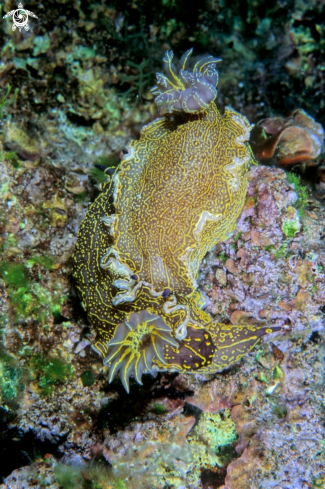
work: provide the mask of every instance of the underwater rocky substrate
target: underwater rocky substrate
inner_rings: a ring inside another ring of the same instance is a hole
[[[52,284],[64,291],[65,299],[57,314],[59,304],[45,301],[41,308],[33,311],[43,319],[45,329],[31,318],[11,316],[6,328],[5,343],[10,359],[1,358],[2,363],[9,361],[12,374],[6,387],[8,412],[7,424],[13,427],[3,440],[3,446],[7,444],[14,467],[27,466],[37,457],[28,470],[51,473],[53,484],[57,484],[55,465],[63,472],[66,463],[75,468],[81,463],[89,473],[98,465],[110,468],[104,475],[114,489],[121,479],[129,487],[165,487],[166,482],[173,487],[212,487],[228,489],[251,489],[252,480],[263,480],[264,488],[275,487],[272,482],[275,473],[281,488],[303,488],[300,474],[305,473],[309,480],[318,480],[324,471],[321,444],[324,434],[322,407],[324,402],[323,354],[324,274],[325,269],[323,240],[324,210],[305,190],[298,179],[280,170],[261,166],[251,168],[246,203],[233,237],[210,250],[200,268],[200,287],[206,298],[206,307],[215,320],[280,325],[284,330],[260,345],[233,368],[212,376],[207,381],[198,376],[161,373],[154,377],[144,374],[144,387],[132,380],[128,396],[118,380],[108,385],[107,374],[98,357],[89,346],[92,334],[73,296],[69,296],[69,270],[67,260],[56,269],[49,263],[35,257],[19,279],[32,300],[33,281],[38,277],[40,285]],[[74,248],[69,240],[54,257],[69,256]],[[211,431],[198,432],[200,419],[208,421],[211,414]],[[51,225],[53,240],[60,236],[61,228]],[[218,426],[230,436],[222,440]],[[15,473],[6,479],[12,488]],[[76,218],[73,214],[68,214],[67,225]],[[161,472],[152,480],[151,475],[157,472],[157,463]],[[73,480],[82,480],[78,469]],[[306,453],[304,462],[298,457],[301,452]],[[16,195],[17,200],[23,202],[24,195]],[[133,463],[132,473],[125,471]],[[43,356],[36,352],[45,347]],[[56,457],[46,458],[48,452]],[[289,482],[283,486],[284,476]],[[10,213],[17,212],[14,205]],[[137,465],[140,454],[141,466]]]

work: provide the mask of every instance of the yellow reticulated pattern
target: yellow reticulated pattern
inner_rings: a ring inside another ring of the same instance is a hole
[[[176,68],[172,63],[172,53],[167,53],[164,59],[165,74],[157,74],[157,85],[155,89],[159,103],[163,102],[172,113],[158,119],[143,128],[140,139],[129,143],[127,151],[110,181],[90,208],[80,228],[73,260],[73,271],[77,288],[91,323],[97,331],[97,341],[94,347],[106,360],[112,376],[118,371],[125,388],[129,389],[129,376],[133,374],[140,383],[142,372],[151,371],[151,367],[168,370],[212,372],[223,368],[237,361],[253,347],[266,328],[222,325],[212,322],[210,316],[202,310],[203,300],[197,289],[198,268],[207,251],[217,243],[226,239],[234,230],[245,200],[247,188],[247,171],[253,159],[248,142],[251,127],[245,117],[228,107],[221,116],[214,102],[216,91],[211,90],[217,80],[215,65],[218,59],[207,56],[196,62],[191,72],[187,51]],[[149,329],[143,326],[143,317],[154,318]],[[147,341],[138,341],[136,350],[134,338],[143,338]],[[144,359],[150,353],[150,369]]]
[[[227,109],[222,117],[213,102],[207,112],[194,116],[186,116],[186,122],[175,127],[175,121],[167,117],[155,121],[143,129],[139,141],[130,141],[127,154],[114,177],[115,193],[115,220],[113,226],[114,245],[119,261],[127,265],[132,272],[138,275],[139,279],[152,284],[156,291],[168,288],[182,295],[190,295],[196,287],[196,278],[199,265],[207,251],[218,242],[226,239],[234,229],[245,199],[247,187],[247,168],[251,158],[249,150],[241,141],[249,127],[247,121],[231,109]]]

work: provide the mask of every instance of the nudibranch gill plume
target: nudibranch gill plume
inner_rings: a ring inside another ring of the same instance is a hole
[[[203,308],[204,300],[197,286],[198,268],[205,255],[216,243],[226,240],[234,231],[237,219],[243,207],[247,190],[247,172],[254,159],[248,142],[251,127],[246,118],[229,107],[221,115],[215,103],[217,78],[216,63],[221,60],[209,55],[202,57],[190,66],[191,49],[180,58],[176,67],[173,63],[173,52],[167,52],[163,60],[164,73],[157,73],[157,84],[153,89],[157,104],[166,113],[142,128],[140,139],[129,143],[121,162],[97,199],[90,207],[80,227],[73,259],[73,273],[76,285],[89,319],[98,334],[93,348],[103,356],[104,364],[108,366],[110,382],[117,373],[128,392],[129,379],[132,375],[140,385],[143,372],[162,370],[208,373],[219,371],[237,361],[254,346],[261,336],[278,328],[215,323]]]

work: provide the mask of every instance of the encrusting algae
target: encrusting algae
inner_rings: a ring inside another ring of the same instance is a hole
[[[247,189],[247,172],[254,158],[248,142],[251,127],[245,117],[228,107],[220,114],[215,103],[218,74],[214,66],[219,60],[209,55],[198,59],[195,65],[189,68],[191,49],[182,56],[176,67],[172,63],[173,53],[168,51],[164,58],[164,74],[157,73],[157,86],[153,88],[157,104],[168,113],[142,128],[140,140],[130,142],[120,164],[98,198],[91,206],[80,228],[73,260],[75,282],[90,321],[98,333],[94,347],[104,358],[104,363],[110,368],[109,381],[118,373],[125,388],[129,392],[129,379],[132,374],[140,385],[142,373],[155,369],[206,373],[220,370],[237,361],[251,349],[262,335],[275,331],[280,328],[224,325],[212,321],[210,315],[202,310],[205,301],[197,289],[198,268],[205,255],[216,243],[226,240],[234,230],[245,201]]]

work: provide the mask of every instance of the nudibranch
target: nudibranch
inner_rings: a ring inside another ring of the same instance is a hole
[[[73,273],[77,288],[91,324],[96,330],[97,338],[93,348],[102,355],[108,368],[110,382],[117,373],[128,392],[131,375],[141,384],[142,373],[162,370],[209,373],[219,371],[237,361],[254,346],[261,336],[277,329],[270,327],[225,325],[214,322],[209,314],[203,310],[204,301],[197,284],[198,268],[205,255],[215,244],[228,238],[235,229],[237,219],[243,207],[247,189],[247,171],[254,158],[248,142],[251,127],[246,118],[229,107],[221,115],[215,103],[217,78],[216,63],[221,60],[209,55],[200,58],[190,66],[191,49],[181,57],[176,67],[173,63],[173,52],[167,52],[164,58],[164,73],[157,73],[157,85],[153,89],[157,103],[166,113],[142,128],[140,140],[129,142],[121,162],[97,199],[90,207],[80,227],[73,259]]]

